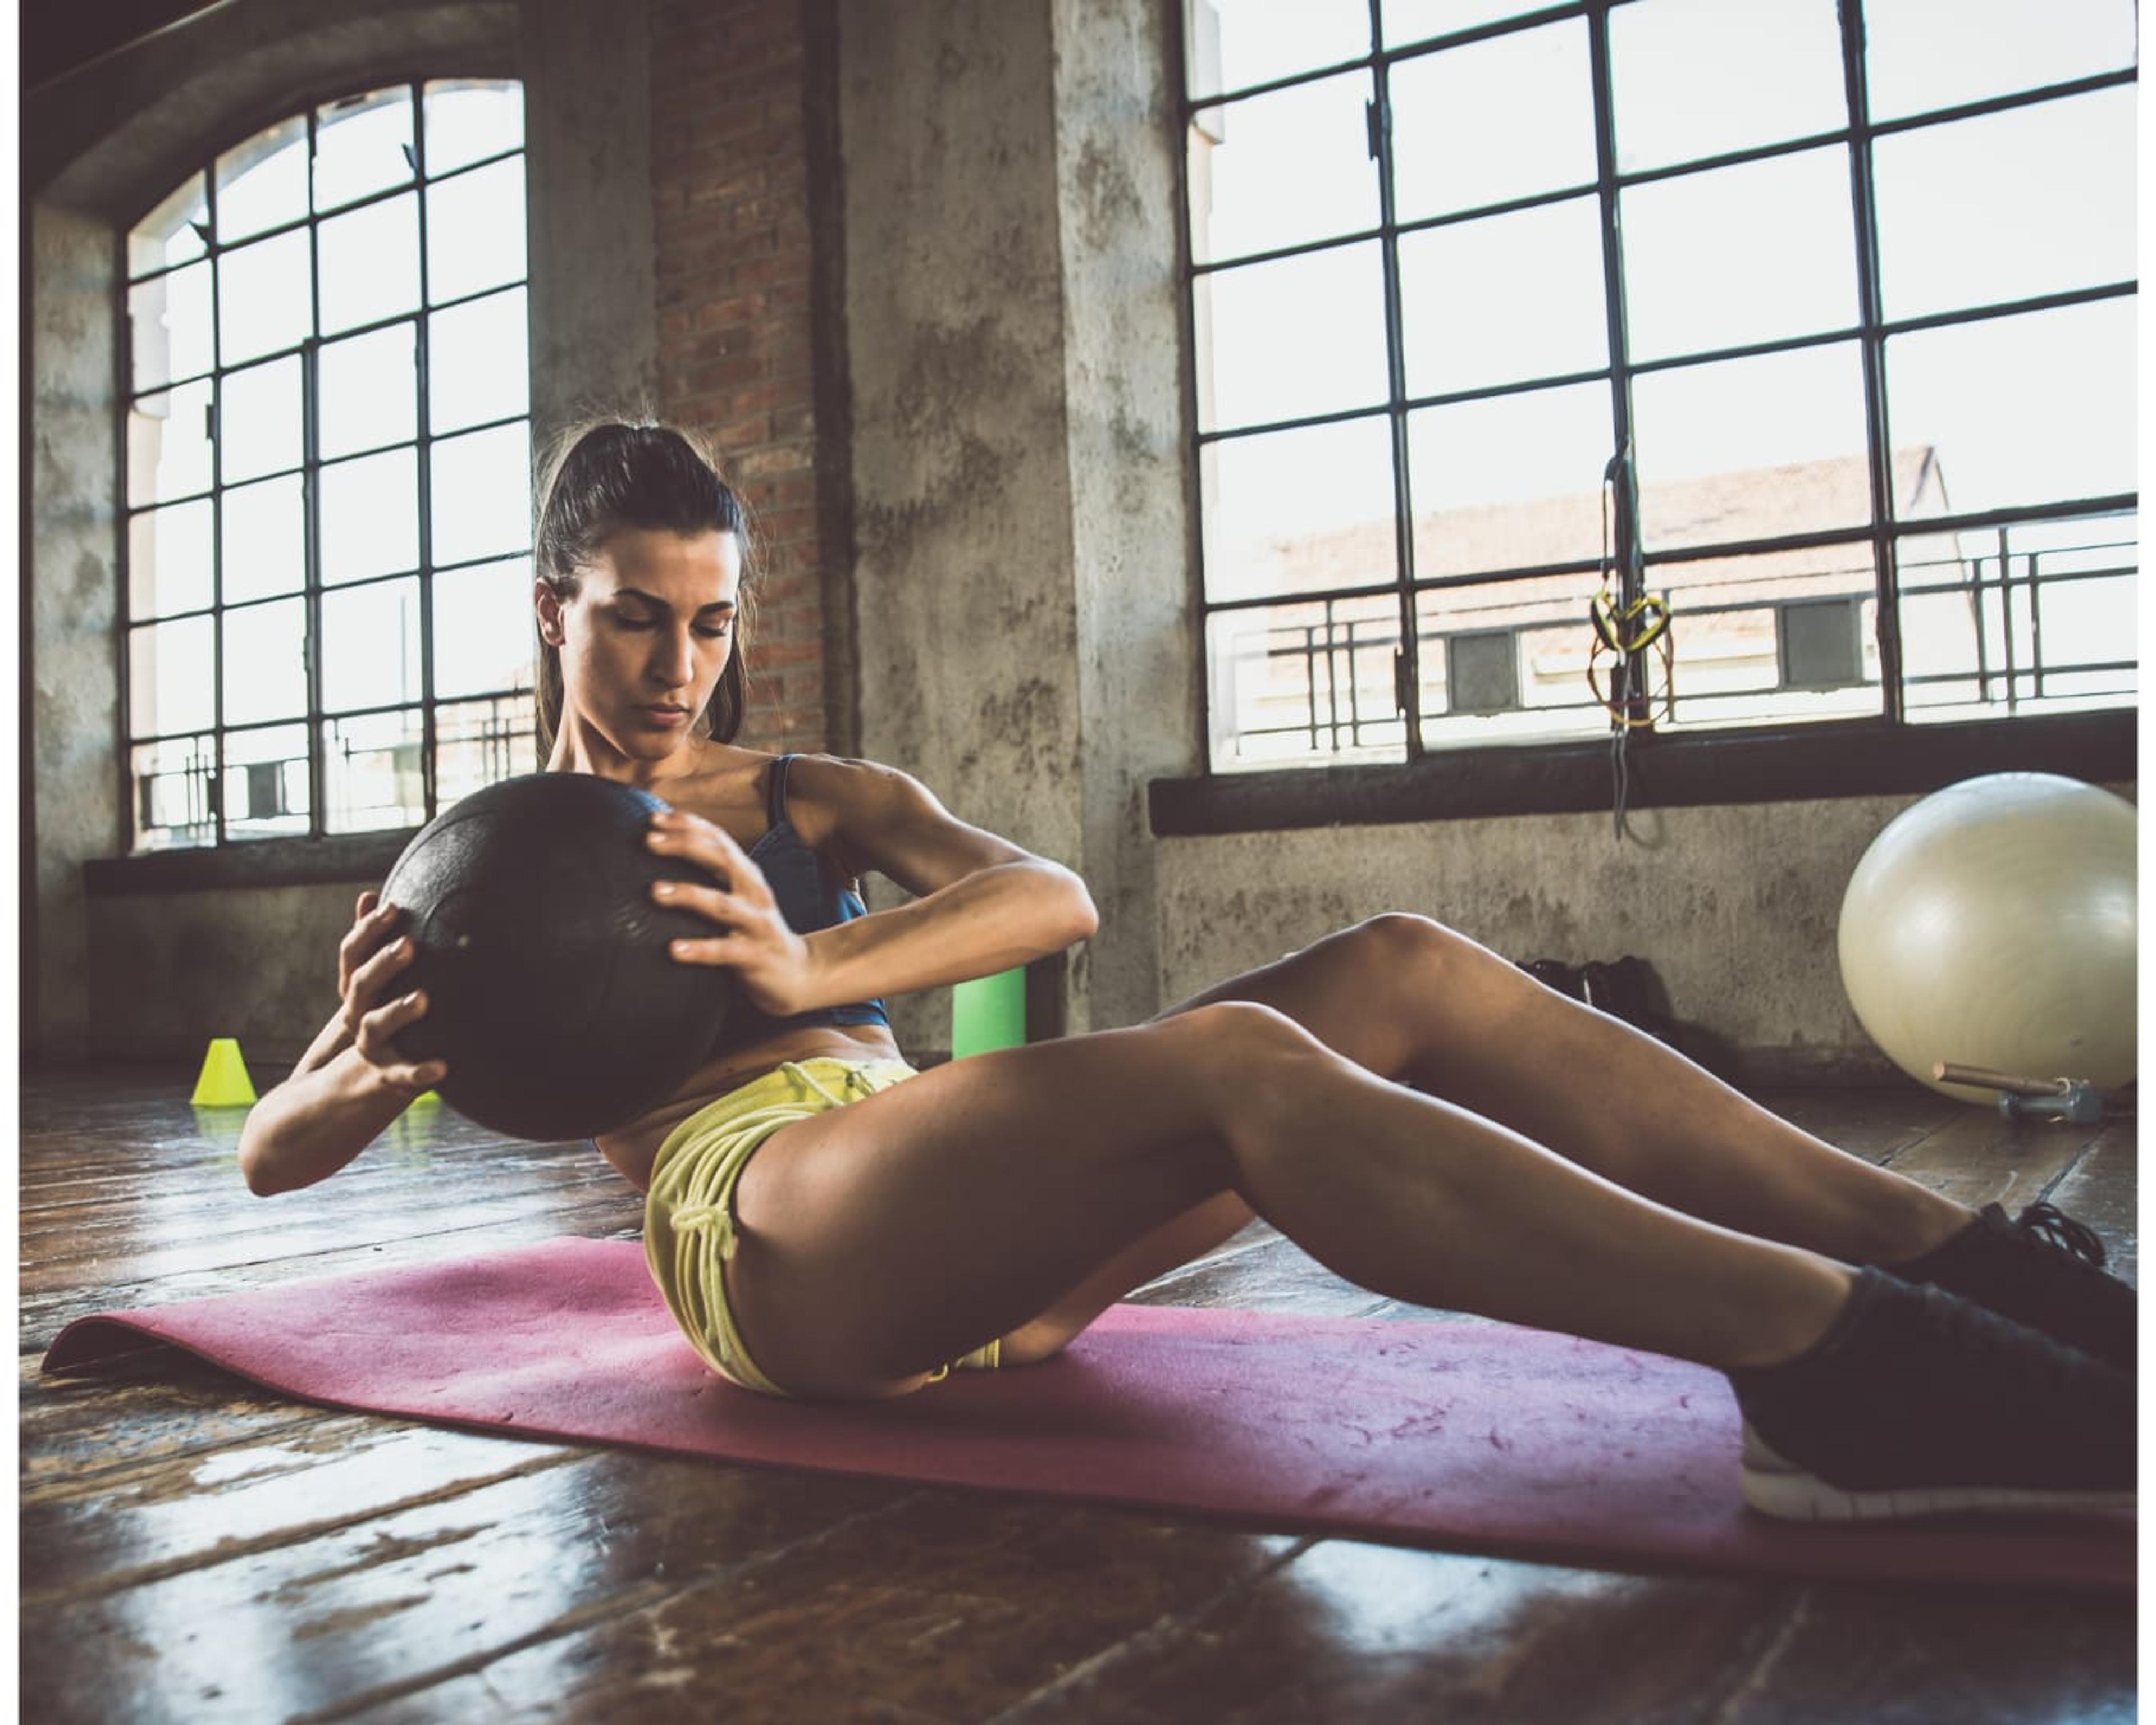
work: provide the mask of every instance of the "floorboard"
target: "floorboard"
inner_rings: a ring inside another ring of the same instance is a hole
[[[119,1073],[28,1078],[23,1091],[19,1338],[22,1716],[111,1725],[169,1719],[923,1721],[1472,1720],[1590,1722],[2127,1721],[2135,1715],[2133,1604],[2000,1589],[1902,1589],[1622,1574],[1317,1538],[1101,1508],[510,1439],[303,1406],[170,1350],[146,1349],[94,1378],[45,1378],[36,1358],[65,1322],[89,1313],[370,1267],[445,1260],[561,1234],[633,1236],[639,1205],[588,1146],[506,1143],[439,1109],[411,1120],[345,1174],[301,1198],[256,1201],[238,1180],[235,1114],[188,1107],[184,1081]],[[2079,1127],[2004,1121],[1910,1087],[1778,1093],[1768,1100],[1811,1131],[1969,1202],[2056,1200],[2095,1227],[2129,1279],[2137,1262],[2134,1121]],[[1150,1302],[1403,1316],[1407,1308],[1339,1281],[1261,1223],[1139,1295]]]

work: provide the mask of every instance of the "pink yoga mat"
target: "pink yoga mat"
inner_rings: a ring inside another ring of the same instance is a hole
[[[46,1370],[85,1367],[154,1339],[177,1345],[265,1386],[328,1405],[558,1439],[1228,1517],[1258,1527],[1622,1569],[2122,1589],[2134,1579],[2135,1517],[2124,1515],[1967,1518],[1856,1527],[1781,1524],[1748,1512],[1738,1495],[1738,1415],[1724,1379],[1707,1368],[1532,1330],[1445,1322],[1358,1320],[1138,1306],[1115,1307],[1055,1361],[1003,1373],[965,1373],[897,1402],[834,1407],[765,1399],[713,1378],[680,1337],[647,1276],[638,1243],[569,1238],[449,1265],[362,1274],[85,1318],[67,1326],[44,1358]]]

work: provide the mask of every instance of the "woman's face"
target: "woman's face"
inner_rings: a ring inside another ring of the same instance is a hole
[[[564,686],[563,737],[605,742],[628,760],[662,761],[690,738],[732,653],[742,551],[736,535],[714,531],[691,537],[665,531],[624,529],[609,536],[581,576],[577,593],[564,602],[538,583],[536,598],[542,636],[559,649]]]

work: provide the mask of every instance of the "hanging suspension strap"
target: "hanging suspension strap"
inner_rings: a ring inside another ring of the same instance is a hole
[[[1635,475],[1628,439],[1605,465],[1601,494],[1603,538],[1600,591],[1588,608],[1594,636],[1585,675],[1596,700],[1611,716],[1614,831],[1620,843],[1625,838],[1630,772],[1625,749],[1632,732],[1673,717],[1675,698],[1672,615],[1668,601],[1645,592]],[[1658,715],[1648,691],[1647,655],[1658,653],[1661,665],[1662,698]],[[1620,545],[1613,552],[1610,516],[1614,495],[1619,515]],[[1600,675],[1605,655],[1614,660],[1607,691]]]
[[[1640,542],[1636,481],[1628,440],[1605,465],[1601,492],[1603,539],[1600,591],[1589,605],[1589,617],[1594,634],[1586,675],[1597,702],[1608,711],[1619,732],[1648,727],[1673,716],[1675,694],[1671,608],[1666,599],[1645,592]],[[1650,701],[1637,656],[1657,649],[1661,662],[1663,690],[1659,713],[1642,705]],[[1618,512],[1622,545],[1613,548],[1611,523],[1613,498]],[[1616,660],[1607,689],[1601,670],[1605,657]]]
[[[1645,593],[1629,603],[1607,583],[1588,608],[1596,640],[1590,651],[1587,677],[1598,702],[1610,712],[1614,724],[1625,729],[1646,728],[1672,716],[1674,704],[1673,641],[1671,635],[1672,613],[1666,601]],[[1646,692],[1630,688],[1633,655],[1657,649],[1661,667],[1662,695],[1659,711],[1636,714],[1630,709]],[[1606,692],[1600,676],[1603,659],[1614,655],[1617,662],[1613,682]]]

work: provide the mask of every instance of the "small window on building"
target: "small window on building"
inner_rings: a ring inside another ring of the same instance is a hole
[[[1851,598],[1785,603],[1777,608],[1780,684],[1784,689],[1830,689],[1862,683],[1865,673],[1859,603]]]
[[[121,317],[129,379],[123,483],[126,761],[136,850],[413,827],[470,789],[527,765],[531,747],[529,534],[530,440],[522,90],[514,81],[439,80],[363,91],[287,117],[203,163],[126,234]]]
[[[1520,705],[1518,637],[1510,629],[1447,636],[1444,642],[1447,680],[1446,711],[1456,713],[1486,713],[1516,711]]]

